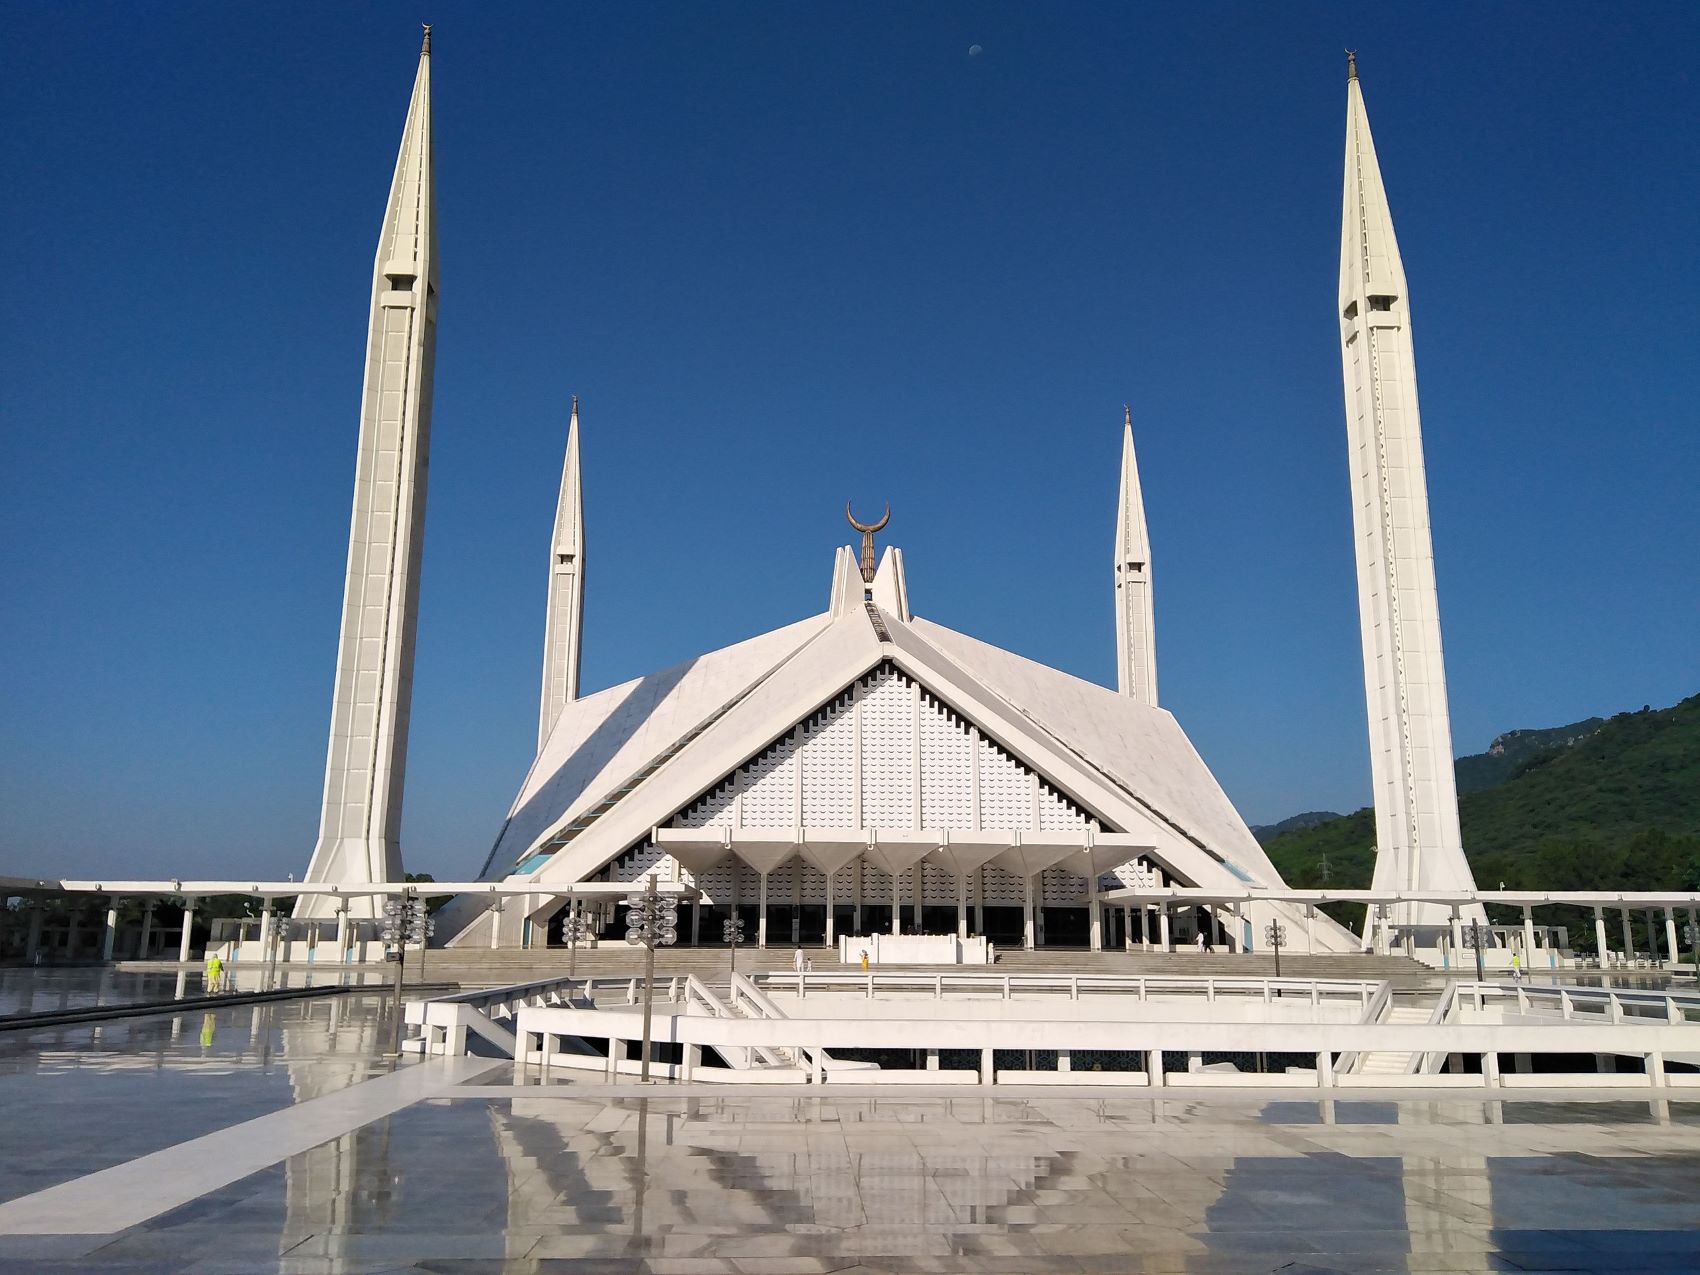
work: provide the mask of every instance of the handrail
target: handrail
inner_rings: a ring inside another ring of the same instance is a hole
[[[1385,1018],[1391,1006],[1392,986],[1390,982],[1382,981],[1375,995],[1367,1002],[1359,1019],[1360,1024],[1379,1023]],[[1362,1066],[1363,1052],[1354,1052],[1349,1054],[1343,1054],[1336,1065],[1336,1070],[1345,1073],[1355,1072]]]

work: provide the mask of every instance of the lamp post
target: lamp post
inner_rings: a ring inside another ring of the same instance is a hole
[[[1272,921],[1265,927],[1264,936],[1266,941],[1274,952],[1275,976],[1278,980],[1281,976],[1280,955],[1282,947],[1286,944],[1287,934],[1284,925],[1278,921]]]
[[[387,949],[393,948],[393,957],[396,967],[393,989],[393,1012],[390,1050],[386,1057],[398,1058],[401,1052],[402,1006],[406,946],[411,942],[423,943],[435,924],[426,914],[426,905],[411,890],[400,897],[390,896],[385,899],[383,910],[384,918],[381,934]]]
[[[562,929],[563,937],[569,945],[569,965],[568,978],[576,977],[576,949],[578,944],[589,939],[590,927],[576,901],[569,901],[569,915],[563,920]]]
[[[1684,939],[1690,946],[1693,958],[1696,982],[1700,986],[1700,927],[1692,921],[1684,925]]]
[[[741,918],[734,912],[731,918],[723,922],[723,939],[731,948],[729,971],[736,974],[736,955],[737,947],[744,937],[744,926]]]
[[[649,1083],[654,981],[654,952],[657,945],[672,945],[677,939],[677,901],[659,896],[655,876],[650,874],[643,893],[628,895],[624,901],[627,908],[627,943],[645,947],[645,993],[643,1019],[640,1083]]]
[[[1485,966],[1483,954],[1484,943],[1479,921],[1472,920],[1469,929],[1463,932],[1462,937],[1465,946],[1472,949],[1474,953],[1478,982],[1485,982]],[[1491,934],[1487,943],[1491,944]]]

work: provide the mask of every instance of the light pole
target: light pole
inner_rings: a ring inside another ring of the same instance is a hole
[[[393,990],[393,1013],[390,1051],[386,1057],[398,1058],[401,1052],[402,1018],[402,1000],[405,965],[405,950],[409,942],[423,942],[435,923],[427,917],[425,905],[411,890],[400,897],[390,896],[385,899],[382,938],[388,948],[393,946],[396,969]]]
[[[563,935],[569,946],[569,978],[576,977],[576,946],[589,938],[589,926],[576,901],[569,901],[569,915],[564,919],[562,927]]]
[[[677,937],[677,901],[659,896],[655,876],[650,874],[643,893],[628,895],[624,901],[627,908],[627,943],[645,947],[645,993],[643,1019],[640,1083],[649,1083],[654,981],[654,953],[657,945],[673,945]]]
[[[744,929],[742,919],[734,912],[730,919],[726,920],[723,924],[723,939],[730,945],[731,951],[729,969],[731,973],[736,974],[736,955],[737,947],[744,937]]]
[[[1483,954],[1483,941],[1479,922],[1472,919],[1469,929],[1462,934],[1464,945],[1474,951],[1478,982],[1485,982],[1485,966]]]
[[[1281,948],[1285,945],[1287,936],[1285,926],[1278,921],[1271,921],[1265,928],[1264,934],[1266,942],[1273,948],[1275,967],[1275,976],[1278,980],[1281,976],[1280,958]]]
[[[1697,985],[1700,985],[1700,927],[1692,921],[1684,925],[1684,937],[1691,947]]]

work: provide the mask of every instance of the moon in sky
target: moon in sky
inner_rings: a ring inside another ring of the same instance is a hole
[[[968,51],[968,56],[972,58],[980,56],[983,52],[983,47],[979,44],[972,44]]]

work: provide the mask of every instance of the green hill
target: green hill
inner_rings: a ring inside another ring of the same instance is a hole
[[[1478,884],[1484,888],[1596,889],[1626,887],[1675,890],[1700,888],[1700,698],[1697,694],[1670,708],[1618,714],[1584,735],[1588,722],[1547,732],[1513,732],[1520,737],[1546,737],[1545,746],[1508,748],[1517,755],[1510,776],[1494,786],[1460,795],[1460,813],[1464,846]],[[1287,883],[1298,888],[1321,888],[1326,861],[1326,885],[1363,888],[1371,883],[1375,836],[1373,810],[1367,810],[1271,839],[1265,849]]]
[[[1457,758],[1455,765],[1457,789],[1460,796],[1489,789],[1511,779],[1533,760],[1579,744],[1599,731],[1607,719],[1596,717],[1561,727],[1542,729],[1523,729],[1506,732],[1494,739],[1485,753]]]

